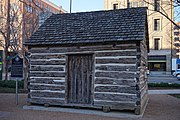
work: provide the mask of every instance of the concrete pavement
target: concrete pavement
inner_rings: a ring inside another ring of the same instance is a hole
[[[148,90],[148,94],[180,94],[180,89],[170,89],[168,90]]]
[[[36,106],[28,106],[26,105],[22,107],[24,108],[22,109],[27,110],[39,110],[43,111],[56,112],[74,113],[89,115],[95,115],[107,117],[121,118],[125,119],[129,118],[127,119],[137,119],[142,118],[143,114],[141,115],[135,115],[133,111],[123,112],[116,111],[112,111],[108,113],[106,113],[101,110],[93,109],[94,110],[89,109],[85,108],[87,109],[79,108],[81,109],[70,108],[56,107],[52,107]]]
[[[180,79],[179,81],[176,77],[170,76],[148,76],[148,83],[167,83],[172,84],[177,83],[175,84],[180,84]]]

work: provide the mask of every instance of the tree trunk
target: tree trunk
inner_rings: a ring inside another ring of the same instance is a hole
[[[8,68],[9,64],[8,59],[8,50],[10,38],[10,33],[11,35],[10,30],[10,0],[8,0],[7,7],[7,14],[6,29],[7,35],[5,41],[5,50],[4,48],[5,52],[5,80],[9,79],[8,78]]]

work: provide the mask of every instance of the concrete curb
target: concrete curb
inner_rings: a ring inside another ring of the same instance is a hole
[[[104,113],[104,112],[100,110],[96,110],[82,109],[69,108],[53,107],[36,106],[29,106],[25,105],[24,107],[23,105],[23,109],[28,110],[40,110],[44,111],[57,112],[75,113],[82,114],[91,115],[95,115],[109,117],[118,118],[125,119],[129,118],[127,119],[137,119],[142,118],[143,115],[135,115],[134,113],[126,112],[113,111],[108,113]]]
[[[172,90],[173,89],[169,90],[148,90],[148,94],[180,94],[180,89],[176,89]]]

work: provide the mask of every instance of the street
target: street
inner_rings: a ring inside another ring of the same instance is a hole
[[[148,76],[148,83],[172,83],[170,84],[175,83],[180,84],[180,79],[179,81],[176,77],[170,76]]]

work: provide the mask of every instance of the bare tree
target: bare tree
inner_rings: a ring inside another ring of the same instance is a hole
[[[47,18],[53,13],[48,12],[49,13],[48,14],[44,14],[47,13],[47,11],[40,6],[34,1],[36,0],[32,0],[32,2],[22,0],[18,0],[12,3],[10,0],[8,0],[6,6],[4,6],[3,10],[3,14],[0,19],[3,21],[0,25],[0,34],[3,36],[4,42],[1,41],[1,47],[5,48],[4,49],[4,56],[5,56],[4,60],[5,76],[5,80],[9,79],[8,78],[8,71],[9,65],[8,56],[8,52],[12,52],[20,54],[23,58],[25,58],[25,52],[27,52],[27,50],[23,44],[24,40],[28,39],[37,29],[39,26],[39,16],[42,15],[49,15],[45,17]],[[22,7],[23,6],[28,12],[23,12]],[[24,75],[25,79],[27,78],[27,75]],[[25,66],[27,66],[27,62],[25,62]],[[23,60],[27,61],[27,59],[25,59]]]
[[[173,14],[175,13],[171,13],[171,16],[168,16],[168,15],[167,11],[171,10],[172,12],[175,8],[176,16],[177,14],[176,18],[177,20],[177,18],[180,14],[180,0],[166,0],[168,1],[161,3],[163,4],[157,3],[155,3],[156,0],[153,1],[155,2],[150,2],[147,0],[143,0],[144,2],[150,6],[152,6],[156,7],[156,6],[160,8],[162,10],[157,10],[149,8],[148,9],[148,10],[157,12],[164,16],[166,18],[174,25],[180,28],[180,26],[179,26],[175,23],[174,18],[171,17],[175,15]],[[164,8],[163,5],[166,5],[171,7]]]

